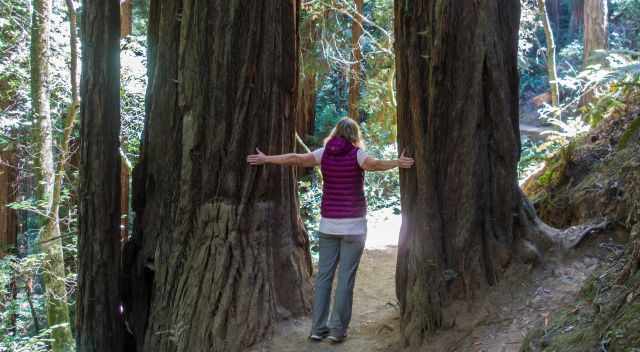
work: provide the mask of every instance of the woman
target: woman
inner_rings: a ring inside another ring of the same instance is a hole
[[[369,156],[364,150],[359,125],[351,118],[342,118],[325,141],[325,146],[311,153],[303,154],[266,155],[256,148],[257,154],[247,156],[247,162],[252,165],[272,164],[311,167],[320,165],[323,177],[323,190],[319,231],[319,262],[316,280],[310,339],[314,341],[320,341],[327,337],[333,344],[344,341],[351,318],[353,293],[357,268],[363,251],[367,231],[366,210],[366,202],[364,190],[364,171],[385,171],[396,167],[409,168],[414,164],[414,159],[402,155],[398,160],[379,160]],[[340,262],[334,305],[329,318],[330,299],[334,274]]]

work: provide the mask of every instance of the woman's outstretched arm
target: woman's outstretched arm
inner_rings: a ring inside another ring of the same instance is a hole
[[[316,160],[312,153],[299,154],[293,153],[277,155],[267,155],[263,153],[256,147],[256,154],[248,155],[247,160],[248,163],[253,166],[265,164],[270,164],[294,166],[307,167],[312,167],[317,165]]]
[[[406,157],[404,150],[399,159],[393,160],[382,160],[376,159],[372,157],[367,157],[362,165],[362,169],[369,171],[384,171],[392,169],[396,167],[401,168],[411,168],[414,163],[414,158]]]

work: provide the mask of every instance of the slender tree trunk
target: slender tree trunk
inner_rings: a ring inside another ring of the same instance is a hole
[[[547,62],[548,79],[550,87],[552,106],[557,107],[559,106],[559,87],[556,64],[556,47],[552,27],[544,0],[537,0],[539,12],[542,18],[547,48],[546,54]]]
[[[48,325],[54,328],[52,332],[53,341],[52,346],[53,351],[67,351],[73,349],[73,339],[69,323],[69,313],[65,283],[65,274],[64,261],[58,221],[58,211],[59,201],[56,203],[55,170],[53,155],[53,134],[49,103],[49,73],[48,60],[49,24],[52,8],[51,0],[33,0],[33,7],[31,57],[31,85],[32,107],[34,121],[34,133],[35,157],[34,170],[38,181],[37,192],[37,198],[42,204],[40,210],[43,215],[40,220],[42,227],[41,238],[42,248],[45,254],[43,276],[46,291],[45,295]]]
[[[584,19],[584,0],[571,0],[570,8],[571,10],[569,26],[569,29],[567,33],[567,38],[570,40],[574,38],[582,27]]]
[[[33,300],[33,281],[31,277],[29,277],[26,282],[25,289],[32,319],[33,321],[35,334],[38,334],[40,331],[40,326],[37,315],[35,307]],[[14,299],[17,298],[17,286],[16,284]]]
[[[16,153],[14,149],[7,149],[0,152],[0,259],[6,254],[11,252],[11,248],[15,247],[17,238],[18,223],[16,211],[7,206],[16,201],[17,187],[16,183],[17,179],[17,166]]]
[[[129,223],[129,188],[131,171],[131,167],[130,163],[124,154],[125,153],[121,153],[120,191],[120,220],[121,240],[123,244],[127,240],[129,235],[128,231]]]
[[[315,124],[315,110],[316,96],[317,74],[314,72],[306,72],[301,84],[301,88],[299,89],[298,112],[296,124],[296,130],[301,137],[303,137],[314,134]]]
[[[317,79],[316,65],[310,64],[314,59],[317,42],[320,40],[321,28],[316,17],[311,17],[301,24],[300,33],[300,53],[302,65],[300,65],[301,79],[301,84],[299,85],[298,94],[296,128],[296,132],[303,138],[309,135],[313,135],[315,128],[315,114]]]
[[[588,66],[590,57],[596,50],[607,49],[608,47],[608,9],[607,0],[584,0],[584,65]]]
[[[362,70],[361,63],[363,59],[360,42],[363,32],[362,23],[359,18],[363,11],[364,0],[354,0],[357,14],[353,15],[352,26],[352,42],[353,62],[350,68],[349,93],[349,117],[356,121],[360,121],[361,116],[359,106],[362,75]]]
[[[520,8],[519,0],[459,1],[395,0],[396,67],[398,110],[398,136],[399,150],[406,149],[416,160],[415,167],[400,173],[403,222],[400,235],[396,283],[397,295],[400,303],[402,335],[405,345],[419,345],[425,336],[453,319],[445,310],[454,299],[472,299],[485,287],[495,284],[521,247],[526,248],[525,237],[535,237],[538,233],[531,229],[536,220],[535,213],[525,200],[517,185],[517,166],[520,143],[519,135],[517,49]]]
[[[79,257],[77,312],[77,350],[83,352],[106,351],[122,351],[123,345],[124,324],[121,308],[119,272],[121,244],[120,237],[120,154],[119,149],[120,115],[119,41],[120,23],[119,3],[115,1],[105,1],[83,0],[81,27],[83,53],[81,87],[81,139]]]
[[[136,219],[133,241],[126,244],[124,265],[130,286],[124,290],[128,324],[136,336],[139,351],[240,351],[268,335],[277,319],[305,314],[309,311],[311,269],[307,238],[298,214],[294,174],[290,168],[267,166],[255,168],[246,165],[246,156],[257,148],[271,154],[293,151],[298,76],[297,19],[298,4],[294,1],[218,0],[196,2],[186,1],[151,2],[149,46],[150,77],[148,110],[142,156],[134,172],[134,207]]]
[[[120,14],[121,18],[120,33],[121,38],[124,38],[130,35],[132,31],[133,5],[133,0],[120,0]]]

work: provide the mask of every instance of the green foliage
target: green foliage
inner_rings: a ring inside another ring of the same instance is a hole
[[[7,142],[6,136],[15,135],[12,131],[28,126],[28,122],[25,116],[29,110],[30,99],[29,94],[29,53],[30,9],[28,1],[0,0],[0,143]]]
[[[620,139],[618,146],[619,151],[625,148],[626,148],[629,142],[640,130],[640,117],[636,117],[636,119],[631,123],[627,129],[623,134]]]
[[[44,254],[34,254],[20,258],[13,256],[6,256],[0,260],[0,295],[3,299],[12,297],[14,287],[18,298],[5,301],[8,305],[0,311],[0,351],[48,351],[51,330],[36,332],[33,317],[33,313],[40,323],[46,322],[42,292],[37,280],[37,275],[42,271]],[[34,283],[33,298],[34,310],[32,311],[26,294],[27,286]],[[15,326],[13,323],[15,317]]]
[[[313,175],[308,175],[301,178],[298,183],[298,195],[300,210],[300,214],[307,232],[310,238],[312,254],[317,254],[318,250],[318,236],[320,213],[320,208],[322,193],[320,182],[317,176]]]
[[[121,46],[121,89],[120,93],[121,101],[121,131],[122,147],[128,159],[135,165],[138,159],[144,125],[145,109],[145,98],[147,82],[146,37],[142,36],[130,36],[123,40]]]
[[[530,139],[531,138],[524,137],[521,146],[521,153],[520,160],[518,164],[518,175],[519,181],[523,181],[537,170],[544,162],[548,155],[548,151],[541,147],[543,142]]]

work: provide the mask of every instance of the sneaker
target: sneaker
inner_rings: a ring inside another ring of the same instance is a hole
[[[331,343],[336,344],[344,342],[347,336],[345,335],[341,335],[337,336],[333,335],[329,335],[331,336],[328,336],[328,339]]]
[[[319,342],[323,340],[327,337],[328,334],[327,333],[321,334],[314,333],[309,336],[309,340],[316,342]]]

